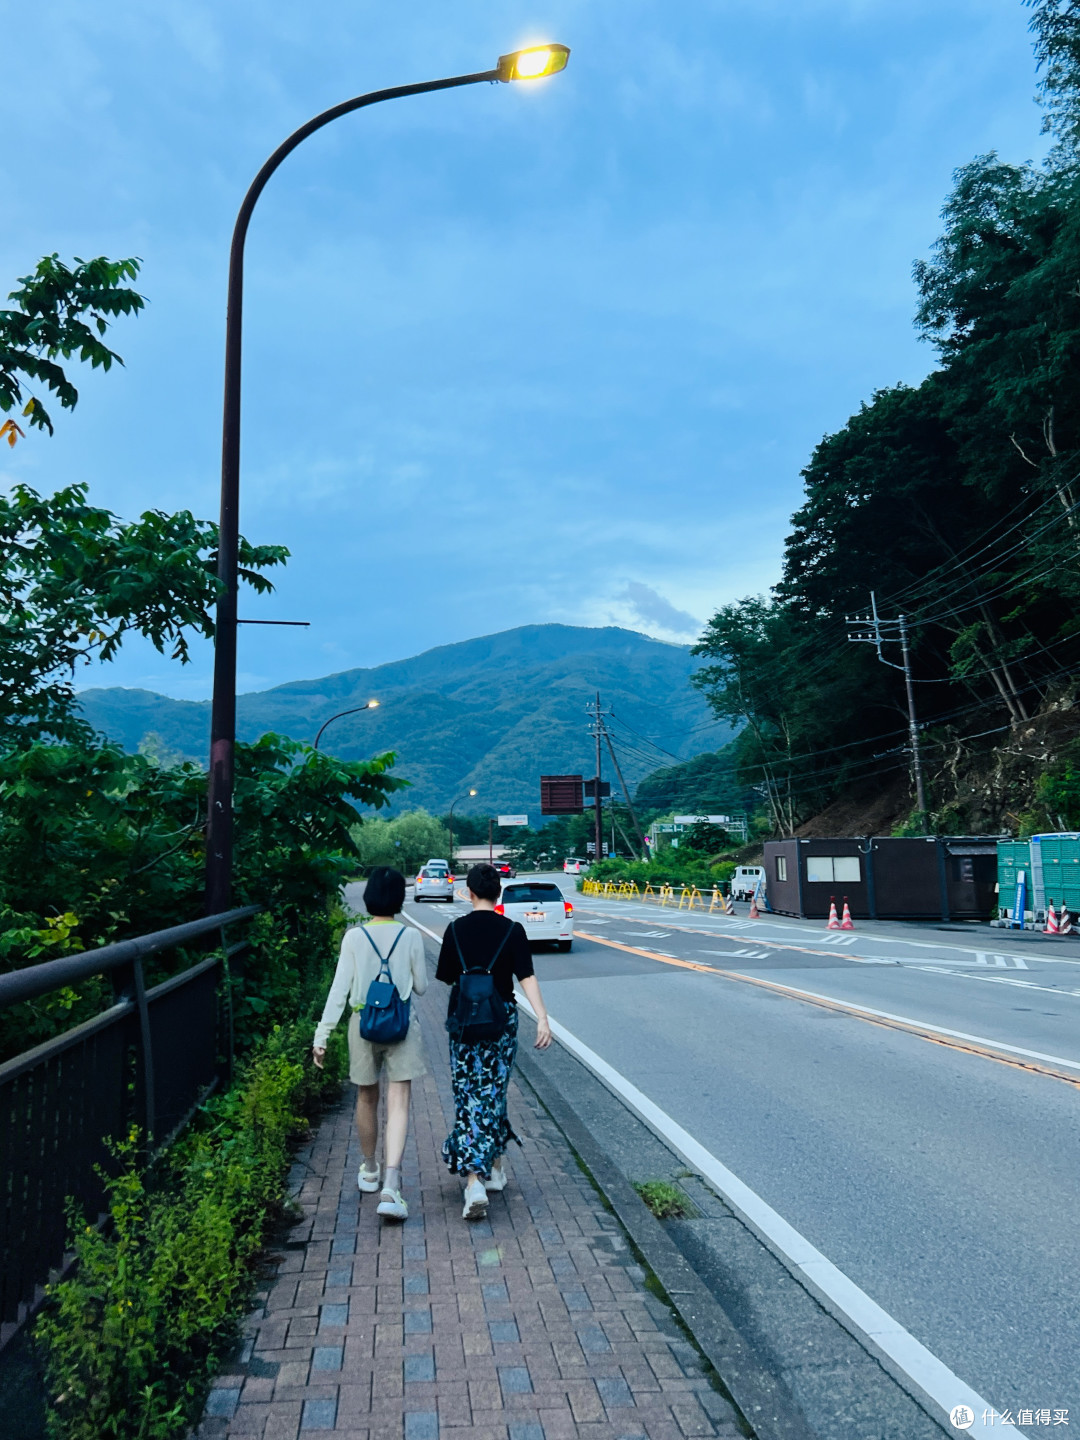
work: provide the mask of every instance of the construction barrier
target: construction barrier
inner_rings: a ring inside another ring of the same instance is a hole
[[[718,913],[734,915],[734,905],[730,895],[726,895],[721,887],[715,886],[703,893],[699,886],[681,884],[677,892],[674,885],[662,883],[646,883],[643,890],[633,881],[597,881],[585,878],[580,889],[585,896],[620,899],[632,899],[665,907],[670,903],[680,910],[707,909],[709,914]],[[710,896],[707,908],[705,894]]]

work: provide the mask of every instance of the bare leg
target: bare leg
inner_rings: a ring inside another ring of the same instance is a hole
[[[376,1153],[378,1134],[378,1119],[379,1085],[358,1086],[356,1108],[356,1123],[362,1154],[366,1159],[373,1159]]]
[[[400,1169],[407,1136],[411,1093],[411,1081],[389,1081],[387,1092],[387,1113],[385,1147],[385,1160],[387,1169]]]

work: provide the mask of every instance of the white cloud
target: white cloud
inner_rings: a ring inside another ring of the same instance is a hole
[[[628,607],[637,620],[649,628],[655,628],[680,636],[698,635],[702,627],[702,622],[686,611],[680,610],[653,588],[641,582],[629,581],[617,600]]]

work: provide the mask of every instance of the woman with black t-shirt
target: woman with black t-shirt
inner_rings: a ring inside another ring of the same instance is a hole
[[[466,1176],[463,1217],[470,1221],[486,1215],[488,1190],[505,1190],[507,1180],[502,1158],[511,1139],[520,1144],[507,1117],[507,1089],[517,1046],[517,1012],[514,997],[514,977],[519,981],[537,1016],[536,1049],[546,1049],[553,1039],[524,928],[494,911],[501,889],[501,880],[492,865],[481,864],[470,869],[466,881],[474,913],[454,921],[444,935],[435,978],[452,987],[447,1019],[454,1014],[462,966],[472,972],[490,970],[496,992],[506,1004],[509,1022],[497,1039],[478,1041],[450,1038],[450,1059],[456,1122],[441,1151],[451,1171]]]

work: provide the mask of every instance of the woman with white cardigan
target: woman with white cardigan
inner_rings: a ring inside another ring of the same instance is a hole
[[[404,904],[406,883],[403,875],[397,870],[379,866],[369,878],[363,897],[371,921],[346,931],[332,985],[313,1042],[314,1065],[323,1068],[327,1041],[348,1002],[352,1010],[348,1027],[349,1077],[358,1086],[356,1121],[362,1155],[357,1187],[364,1193],[382,1192],[376,1213],[387,1218],[405,1221],[409,1211],[401,1190],[401,1162],[407,1135],[412,1081],[427,1073],[418,1017],[412,1007],[406,1037],[392,1045],[375,1044],[360,1036],[359,1019],[370,986],[385,962],[402,1001],[424,993],[429,982],[421,933],[396,919]],[[384,1174],[380,1188],[380,1169],[376,1157],[378,1134],[379,1077],[384,1070],[388,1084]]]

